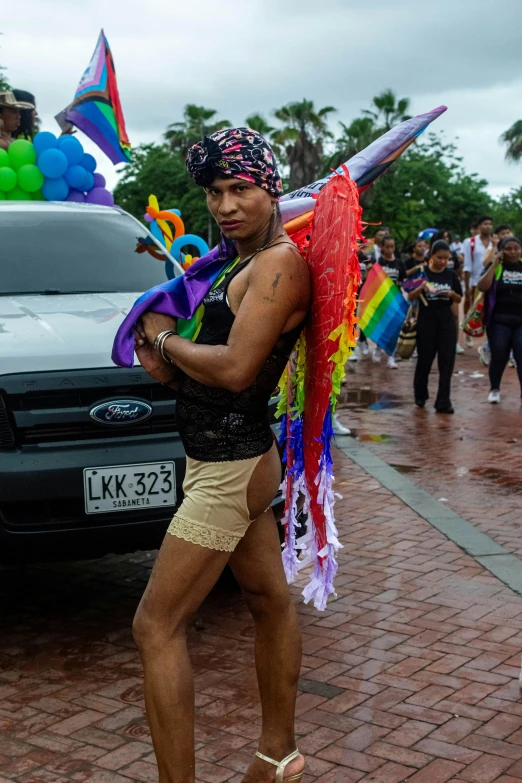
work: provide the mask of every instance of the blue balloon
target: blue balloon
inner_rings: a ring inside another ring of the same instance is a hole
[[[45,150],[49,149],[56,148],[58,144],[58,141],[56,136],[50,132],[44,131],[37,133],[33,140],[33,143],[37,156],[44,152]]]
[[[58,141],[58,148],[65,154],[70,166],[81,164],[80,163],[84,155],[83,147],[78,139],[70,135],[64,135]]]
[[[46,178],[55,179],[63,176],[67,170],[69,163],[64,153],[57,149],[47,149],[39,155],[37,165]]]
[[[90,173],[94,174],[97,165],[96,160],[93,156],[88,153],[84,153],[80,162],[80,166],[81,165]]]
[[[42,193],[47,201],[62,201],[66,199],[69,194],[69,187],[66,181],[63,177],[58,177],[60,178],[46,179],[42,188]]]
[[[94,176],[89,170],[83,169],[85,177],[83,190],[87,192],[91,191],[95,186],[95,181]]]
[[[71,165],[65,173],[65,179],[71,188],[84,192],[86,191],[87,177],[91,176],[81,165]]]
[[[167,210],[174,213],[178,216],[181,217],[182,215],[181,211],[178,209],[174,208],[172,209]]]
[[[150,225],[149,229],[153,235],[161,244],[165,245],[165,240],[162,232],[156,221],[153,221]]]
[[[201,237],[189,234],[185,234],[174,240],[169,253],[179,262],[181,262],[181,248],[188,245],[197,247],[201,257],[209,252],[209,246]],[[155,231],[151,232],[156,236]]]

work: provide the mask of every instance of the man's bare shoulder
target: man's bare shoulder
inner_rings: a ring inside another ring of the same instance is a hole
[[[257,259],[253,269],[253,280],[258,280],[271,275],[278,274],[295,285],[301,282],[305,285],[309,285],[310,275],[308,264],[291,241],[286,241],[274,245],[261,253]]]

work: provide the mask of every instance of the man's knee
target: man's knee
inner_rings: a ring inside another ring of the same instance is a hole
[[[132,629],[134,640],[139,650],[160,648],[169,643],[177,637],[185,635],[188,618],[181,610],[167,616],[162,612],[156,611],[154,607],[148,606],[142,602],[138,608],[133,620]]]
[[[248,589],[243,588],[243,593],[248,607],[254,618],[255,619],[261,619],[265,617],[273,617],[285,615],[294,607],[288,587],[285,583],[284,585],[268,587],[265,589]]]

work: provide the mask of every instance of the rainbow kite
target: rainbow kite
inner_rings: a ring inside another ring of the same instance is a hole
[[[99,37],[94,54],[77,88],[74,101],[55,118],[64,132],[70,133],[73,125],[85,133],[110,159],[114,164],[130,162],[130,146],[120,101],[113,58],[109,44],[103,30]]]
[[[378,263],[374,263],[360,292],[360,301],[359,326],[364,334],[390,355],[395,351],[400,332],[405,320],[408,309],[408,304],[400,290]]]

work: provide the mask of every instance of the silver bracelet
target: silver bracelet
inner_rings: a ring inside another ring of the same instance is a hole
[[[158,334],[154,341],[153,346],[156,351],[161,357],[165,362],[173,364],[171,359],[165,355],[164,348],[164,344],[167,338],[178,333],[174,330],[164,330]]]

